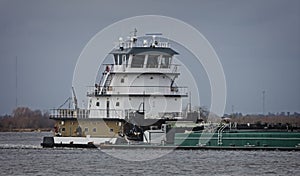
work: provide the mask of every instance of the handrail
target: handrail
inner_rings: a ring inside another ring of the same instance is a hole
[[[110,74],[110,72],[107,72],[104,78],[104,80],[102,84],[102,86],[100,86],[100,93],[104,92],[103,91],[103,89],[105,86],[107,79]]]
[[[175,73],[179,73],[179,67],[182,65],[178,64],[165,64],[167,65],[159,64],[134,64],[130,63],[132,64],[126,64],[125,70],[123,69],[124,65],[116,65],[115,64],[113,69],[111,69],[111,72],[122,72],[137,71],[141,71],[147,73],[145,72],[153,71],[158,72]],[[119,68],[117,67],[119,66]]]
[[[222,141],[222,135],[223,131],[227,126],[227,124],[222,124],[222,125],[218,130],[218,145],[222,145],[223,144]]]
[[[93,95],[110,94],[144,94],[173,95],[187,95],[188,93],[188,87],[180,87],[160,86],[97,86],[99,87],[90,86],[88,89],[87,95],[89,96]]]
[[[138,41],[134,43],[131,41],[123,41],[121,44],[121,46],[125,49],[129,48],[138,47],[151,47],[149,46],[153,45],[153,40],[152,42],[150,41],[145,44],[143,41]],[[160,48],[170,48],[170,44],[169,42],[159,41],[155,46],[155,47]],[[119,48],[120,46],[120,45],[116,45],[115,48]]]
[[[95,118],[116,118],[123,119],[125,116],[125,112],[124,110],[110,109],[109,110],[105,109],[52,109],[50,114],[50,118],[53,119],[57,119],[64,118],[69,119],[74,118],[78,119]],[[107,117],[107,110],[109,113],[110,117]]]

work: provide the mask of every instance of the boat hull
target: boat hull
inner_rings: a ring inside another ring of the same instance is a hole
[[[61,147],[80,148],[99,148],[96,146],[98,146],[105,143],[108,144],[115,144],[117,140],[117,138],[105,138],[87,137],[44,137],[43,142],[42,144],[41,142],[41,146],[45,148]]]

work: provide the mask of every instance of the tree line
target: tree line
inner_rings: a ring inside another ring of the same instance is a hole
[[[30,108],[26,107],[19,107],[15,109],[14,109],[11,115],[0,116],[0,131],[22,131],[26,130],[30,131],[37,130],[48,130],[52,129],[54,125],[54,121],[50,119],[49,118],[49,112],[43,113],[39,110],[31,110]]]

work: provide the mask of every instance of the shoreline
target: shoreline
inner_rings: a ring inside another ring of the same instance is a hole
[[[51,132],[52,130],[52,128],[39,128],[35,129],[35,128],[33,129],[29,128],[25,128],[23,129],[0,129],[0,132]]]

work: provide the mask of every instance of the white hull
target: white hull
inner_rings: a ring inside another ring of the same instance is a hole
[[[79,144],[83,145],[92,143],[93,144],[97,146],[98,145],[105,143],[115,144],[117,139],[118,138],[110,138],[92,137],[54,137],[54,144]]]

